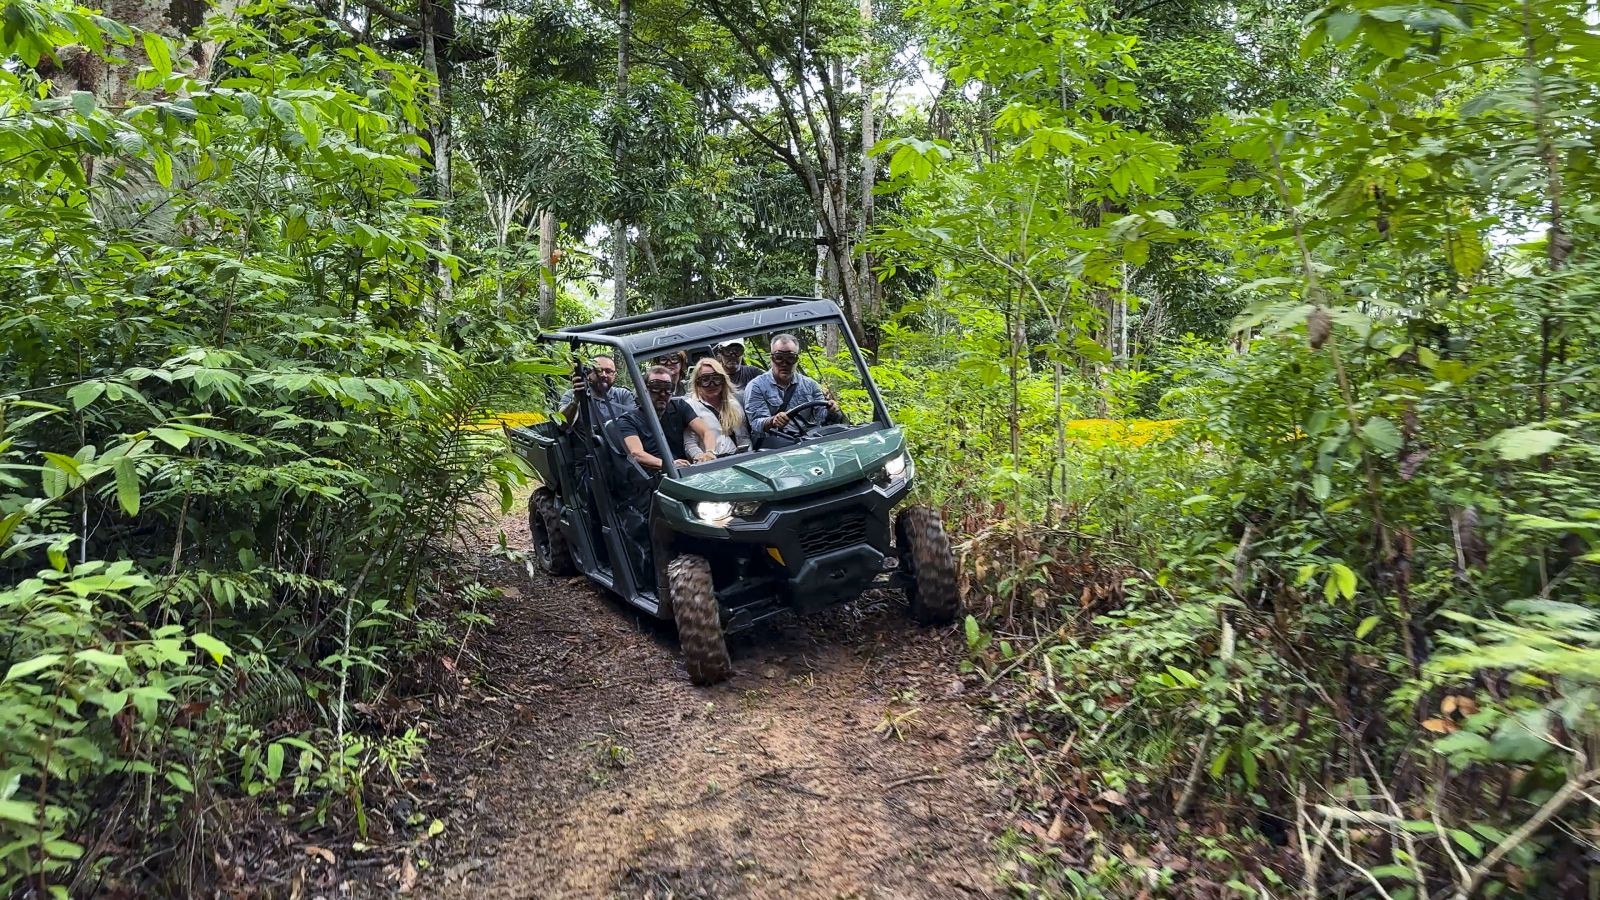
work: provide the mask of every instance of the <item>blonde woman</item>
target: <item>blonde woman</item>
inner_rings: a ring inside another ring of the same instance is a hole
[[[700,420],[706,423],[714,446],[709,450],[719,457],[750,450],[750,435],[743,408],[730,386],[726,371],[716,359],[708,357],[700,359],[693,370],[690,390],[685,398]],[[702,451],[699,437],[690,428],[684,431],[685,448],[692,456]]]

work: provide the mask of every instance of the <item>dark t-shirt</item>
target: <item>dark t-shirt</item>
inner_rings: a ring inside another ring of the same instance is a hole
[[[752,365],[744,364],[728,374],[735,388],[742,392],[750,381],[762,374],[765,370]]]
[[[668,441],[671,459],[687,459],[682,434],[696,415],[688,401],[675,396],[669,402],[667,409],[659,415],[663,431]],[[646,452],[659,458],[663,455],[642,409],[634,408],[620,415],[616,420],[619,433],[625,437],[631,435],[638,436]]]

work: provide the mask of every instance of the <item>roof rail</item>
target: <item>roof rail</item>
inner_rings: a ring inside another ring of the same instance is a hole
[[[562,329],[562,333],[576,335],[586,334],[615,336],[668,325],[709,315],[766,308],[796,302],[801,302],[818,298],[790,296],[762,296],[758,297],[735,297],[595,322],[584,325]]]

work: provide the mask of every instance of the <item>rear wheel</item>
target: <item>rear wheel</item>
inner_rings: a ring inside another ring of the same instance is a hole
[[[552,576],[571,576],[576,570],[570,548],[559,526],[559,508],[554,492],[547,487],[540,487],[534,491],[529,504],[529,524],[537,560],[542,571]]]
[[[668,566],[668,578],[675,620],[690,680],[697,685],[710,685],[726,679],[731,673],[731,664],[724,636],[709,562],[701,556],[686,554],[675,557]]]
[[[926,506],[911,506],[901,512],[896,521],[896,537],[902,567],[909,579],[906,594],[913,620],[923,624],[946,624],[954,619],[960,607],[954,553],[938,512]]]

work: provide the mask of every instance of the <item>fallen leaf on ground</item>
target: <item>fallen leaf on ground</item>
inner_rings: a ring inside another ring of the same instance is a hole
[[[332,851],[326,848],[315,845],[308,845],[303,848],[307,856],[317,857],[322,859],[331,865],[336,863],[336,858]]]

